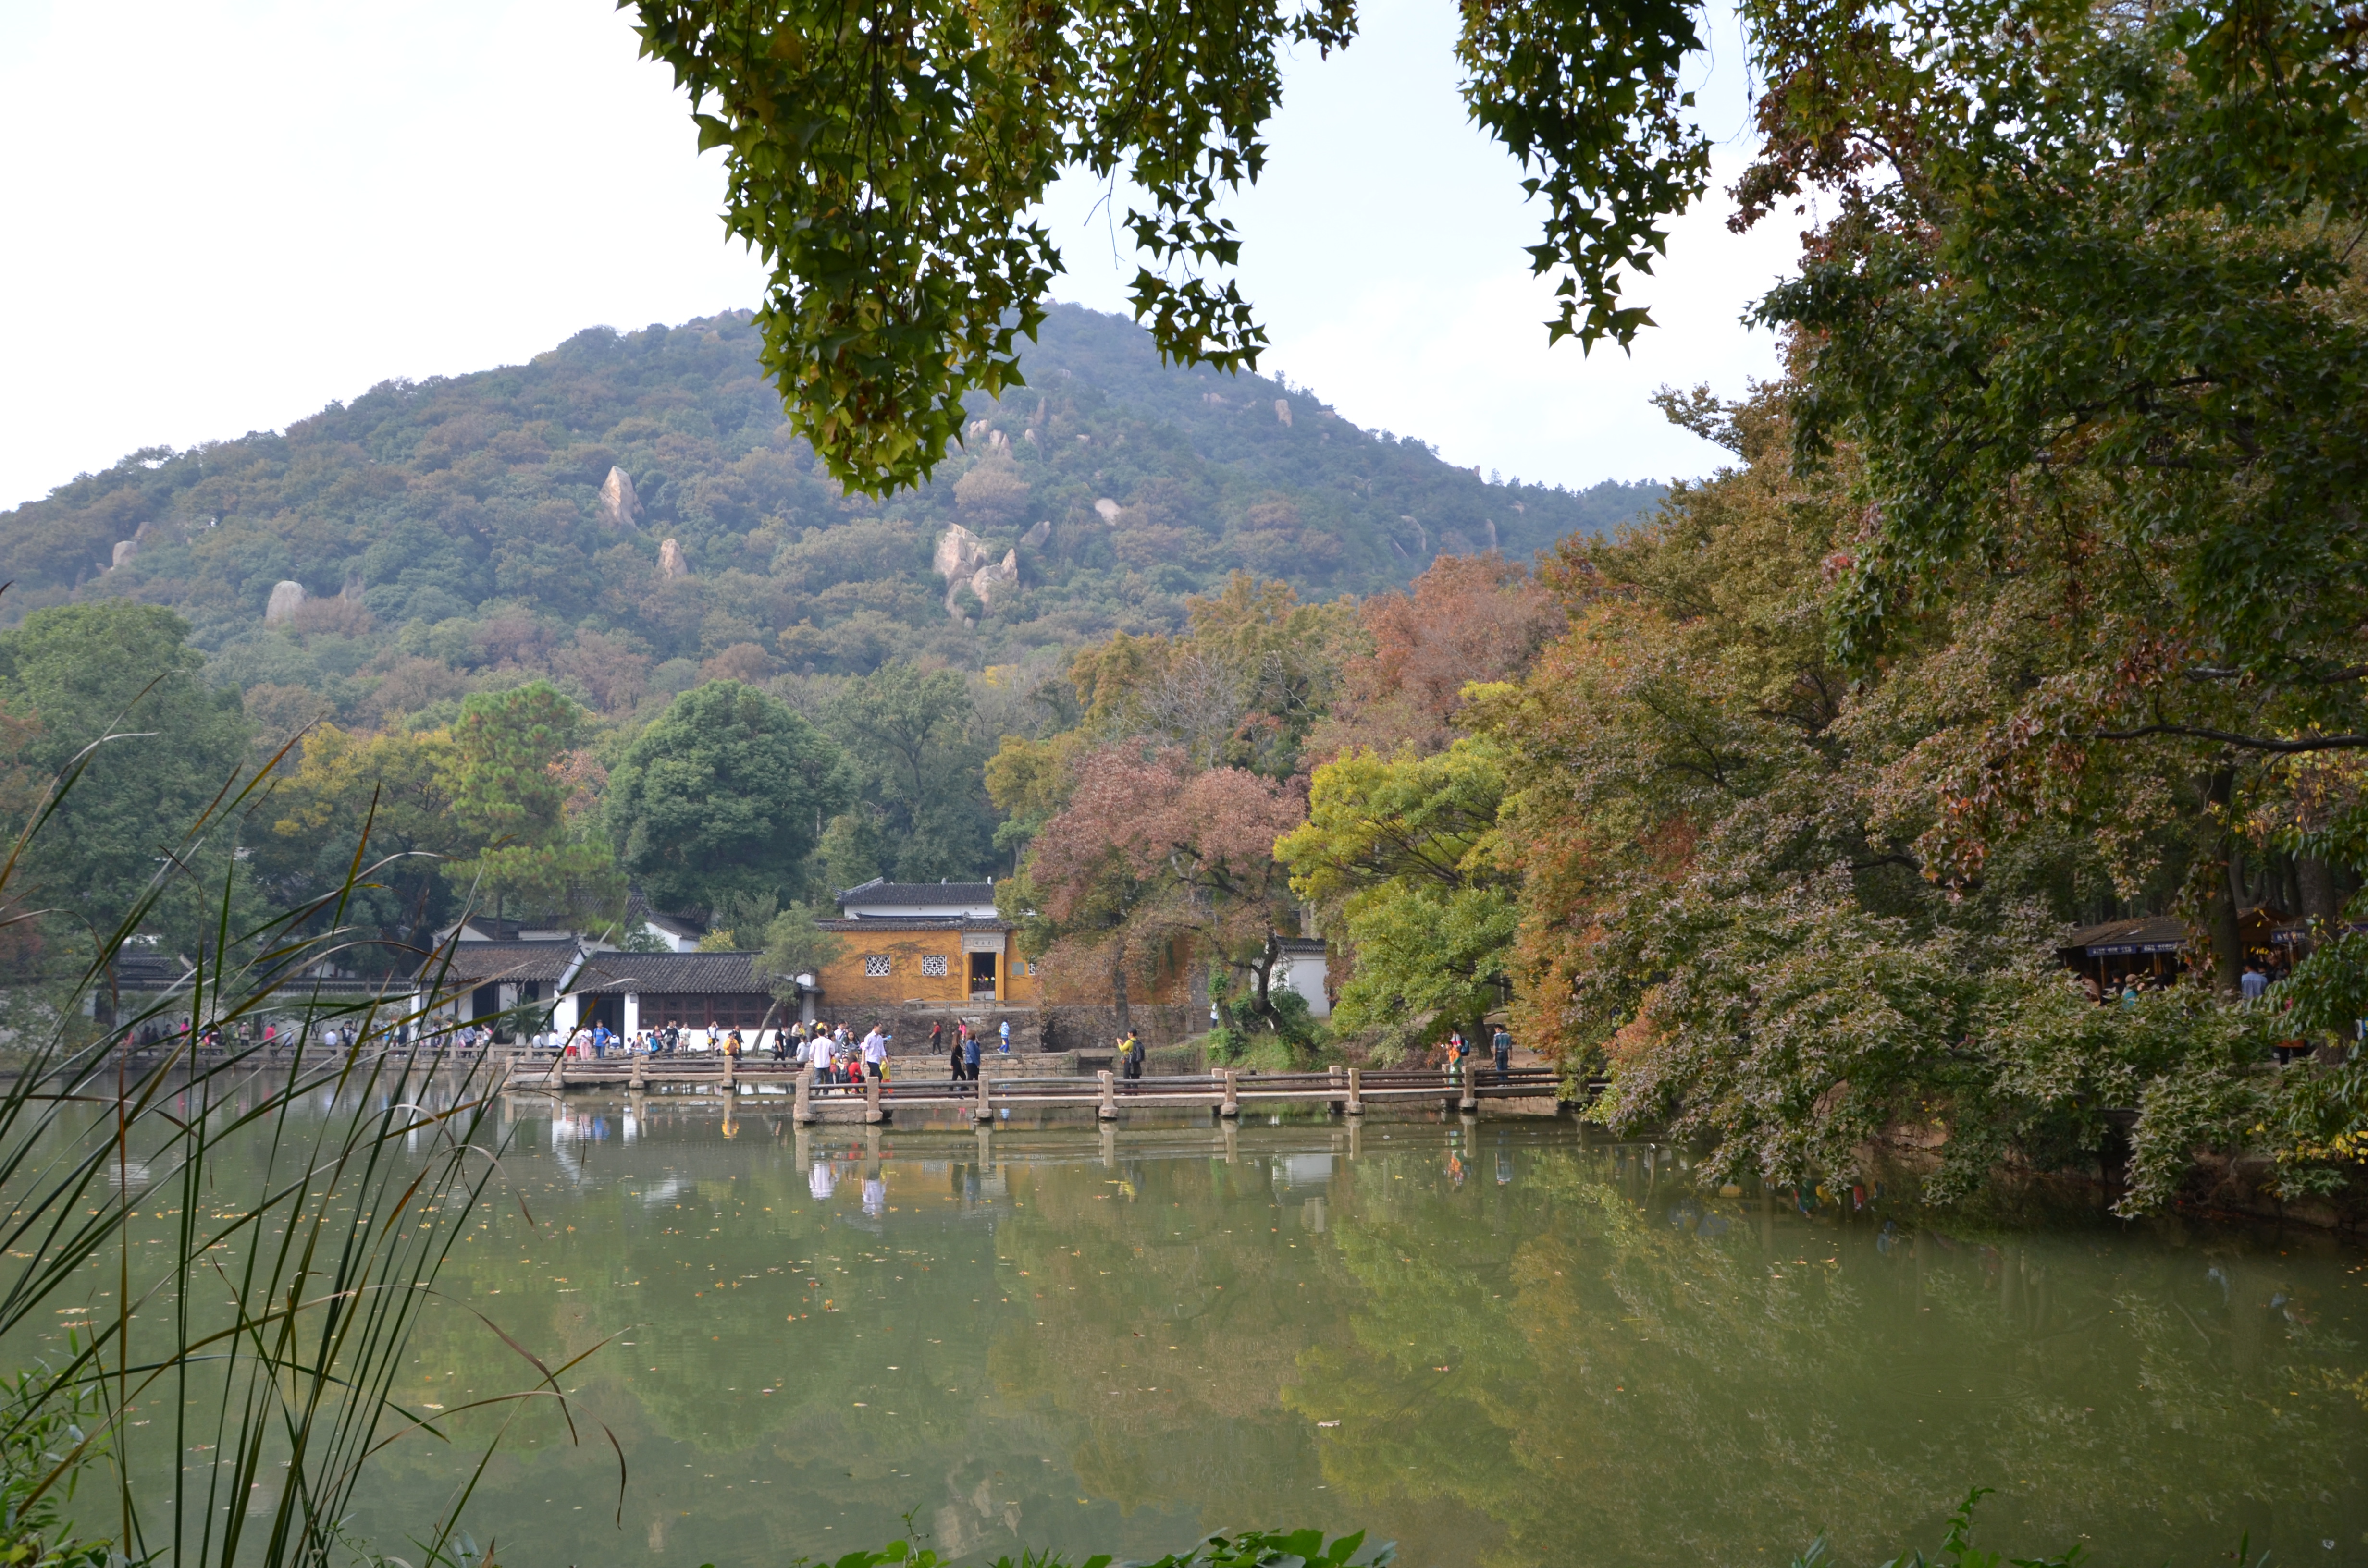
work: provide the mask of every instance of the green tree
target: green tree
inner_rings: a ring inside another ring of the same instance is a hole
[[[848,805],[855,790],[851,769],[838,747],[784,703],[737,682],[718,680],[682,694],[629,745],[609,779],[605,817],[620,863],[661,907],[714,909],[724,898],[777,896],[794,891],[822,821]]]
[[[378,869],[345,899],[344,919],[376,929],[380,942],[353,949],[350,960],[365,971],[411,970],[432,945],[432,934],[452,915],[461,895],[445,871],[450,860],[473,853],[479,844],[453,812],[449,788],[455,763],[450,734],[443,731],[359,736],[331,723],[308,732],[290,766],[283,761],[257,822],[265,830],[248,832],[251,871],[281,908],[295,909],[343,891],[365,831],[370,835],[370,859]],[[338,911],[324,907],[318,919],[335,918]]]
[[[2368,137],[2356,112],[2368,81],[2347,23],[2332,6],[2269,0],[2132,13],[2057,3],[2012,9],[1983,0],[1939,0],[1877,19],[1871,7],[1774,8],[1766,38],[1770,144],[1744,190],[1759,210],[1811,180],[1836,187],[1841,210],[1796,280],[1772,291],[1759,314],[1803,343],[1795,441],[1804,468],[1846,447],[1851,502],[1868,525],[1837,551],[1836,631],[1854,673],[1921,634],[1928,617],[1983,600],[2013,577],[2045,580],[2047,613],[2068,651],[2027,670],[2021,693],[1930,777],[1952,807],[1922,851],[1952,881],[1978,879],[1988,846],[2115,785],[2130,767],[2174,772],[2193,841],[2185,901],[2213,940],[2219,985],[2236,989],[2247,847],[2237,824],[2287,760],[2368,747],[2358,628],[2368,615],[2368,551],[2351,520],[2368,462],[2368,324],[2353,231],[2368,210]]]
[[[960,673],[950,669],[926,671],[900,661],[848,682],[829,705],[826,722],[861,770],[866,800],[882,813],[883,867],[906,881],[977,874],[990,863],[995,823],[981,778],[989,747],[976,732],[975,714],[967,684]]]
[[[186,844],[181,835],[240,773],[248,736],[237,692],[208,689],[199,678],[203,656],[186,644],[189,627],[168,609],[116,599],[37,610],[0,637],[0,704],[40,727],[24,737],[17,763],[38,777],[59,775],[93,744],[118,735],[97,747],[50,823],[27,850],[27,903],[56,912],[42,918],[46,933],[86,956],[127,918],[154,881],[162,891],[142,927],[168,950],[192,955],[210,946],[234,846],[230,830]],[[25,801],[8,814],[11,832],[23,828],[35,806]]]
[[[792,1002],[796,995],[796,976],[814,975],[837,960],[845,949],[844,939],[822,928],[817,921],[823,917],[813,905],[793,903],[765,926],[759,968],[780,998]]]
[[[1015,339],[1036,333],[1061,257],[1032,215],[1063,167],[1079,164],[1105,182],[1124,174],[1145,197],[1127,224],[1154,264],[1137,270],[1132,297],[1166,358],[1230,369],[1254,368],[1266,337],[1234,283],[1210,275],[1236,265],[1240,240],[1214,203],[1263,169],[1262,129],[1281,98],[1280,51],[1294,43],[1345,47],[1357,28],[1353,0],[1184,9],[1077,7],[981,10],[948,0],[917,0],[859,30],[830,7],[784,3],[722,9],[689,0],[636,0],[643,52],[666,62],[692,98],[700,150],[723,148],[730,184],[726,224],[771,263],[771,294],[759,316],[767,364],[799,430],[848,487],[874,494],[925,479],[963,427],[965,394],[1019,384]],[[1545,199],[1545,235],[1530,252],[1533,271],[1559,277],[1553,335],[1627,342],[1647,319],[1617,301],[1622,268],[1647,269],[1666,239],[1659,223],[1703,187],[1708,142],[1688,120],[1680,68],[1700,44],[1693,8],[1677,0],[1630,0],[1613,10],[1564,3],[1541,7],[1466,7],[1457,51],[1471,115],[1535,174],[1524,188]],[[899,40],[893,62],[878,53],[882,27]]]
[[[1442,753],[1422,757],[1409,749],[1389,761],[1361,748],[1315,770],[1307,822],[1277,842],[1273,853],[1291,870],[1292,890],[1321,909],[1355,963],[1342,989],[1335,1024],[1345,1030],[1382,1029],[1388,1037],[1384,1048],[1400,1050],[1426,1028],[1477,1029],[1485,1014],[1508,995],[1508,953],[1519,925],[1519,878],[1503,866],[1497,820],[1506,789],[1502,764],[1493,743],[1466,736]]]
[[[627,888],[608,838],[580,812],[569,821],[568,803],[577,785],[565,764],[588,718],[578,705],[543,680],[510,689],[471,694],[463,699],[452,728],[443,782],[454,824],[472,841],[472,853],[458,856],[446,865],[446,877],[479,907],[501,915],[543,916],[594,929],[612,928],[621,917]]]
[[[878,812],[866,801],[830,819],[820,839],[817,853],[827,887],[832,893],[860,885],[882,875],[885,852]]]
[[[484,843],[541,844],[559,835],[569,785],[552,767],[580,738],[586,716],[579,707],[546,681],[537,680],[506,691],[472,693],[463,699],[451,728],[451,763],[447,782],[452,811],[462,827]]]
[[[450,878],[472,891],[474,907],[514,915],[552,917],[574,928],[607,932],[621,922],[628,888],[610,843],[597,833],[586,832],[529,845],[508,845],[488,848],[450,866]]]

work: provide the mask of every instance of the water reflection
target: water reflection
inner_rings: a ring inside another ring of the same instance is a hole
[[[1934,1225],[1868,1191],[1706,1198],[1679,1150],[1587,1142],[1570,1127],[1488,1122],[917,1129],[794,1128],[778,1107],[659,1095],[511,1108],[510,1200],[493,1203],[442,1283],[552,1364],[610,1340],[579,1369],[582,1407],[613,1429],[633,1470],[620,1534],[608,1447],[571,1449],[556,1421],[529,1420],[480,1486],[470,1522],[516,1564],[650,1559],[754,1564],[889,1539],[905,1512],[943,1552],[994,1552],[1026,1543],[1154,1554],[1213,1527],[1268,1522],[1371,1527],[1420,1565],[1779,1562],[1823,1530],[1849,1561],[1925,1540],[1971,1483],[1998,1487],[1983,1516],[1994,1542],[2046,1550],[2087,1539],[2104,1563],[2200,1561],[2246,1534],[2290,1562],[2368,1562],[2368,1505],[2358,1473],[2368,1389],[2359,1256],[2321,1237],[2161,1224]],[[523,1381],[516,1358],[459,1307],[430,1315],[404,1399],[451,1405]],[[409,1442],[397,1445],[359,1528],[391,1551],[439,1508],[468,1456]]]

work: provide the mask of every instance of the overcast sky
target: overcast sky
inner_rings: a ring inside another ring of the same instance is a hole
[[[280,426],[388,378],[461,373],[522,360],[591,324],[633,328],[757,302],[763,273],[721,230],[719,160],[697,156],[683,103],[605,0],[0,0],[0,211],[7,214],[0,287],[14,311],[0,397],[0,509],[148,445],[183,446]],[[1266,179],[1230,208],[1245,235],[1243,279],[1276,345],[1261,368],[1304,384],[1356,422],[1431,440],[1448,460],[1551,484],[1703,473],[1724,454],[1664,423],[1644,400],[1657,384],[1707,381],[1729,395],[1775,369],[1774,344],[1739,325],[1739,312],[1791,263],[1793,223],[1739,239],[1725,233],[1723,195],[1679,222],[1668,264],[1638,292],[1662,324],[1629,355],[1543,345],[1549,289],[1528,278],[1520,247],[1537,237],[1512,162],[1463,119],[1451,51],[1454,8],[1440,0],[1367,0],[1364,35],[1342,56],[1292,62]],[[1104,194],[1074,181],[1056,191],[1047,213],[1070,265],[1057,297],[1119,311],[1132,269]],[[1733,178],[1746,113],[1739,50],[1727,26],[1702,84],[1706,125],[1723,142],[1721,185]]]

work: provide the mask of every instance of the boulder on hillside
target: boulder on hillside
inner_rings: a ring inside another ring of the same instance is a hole
[[[120,566],[136,556],[138,548],[137,540],[128,540],[115,542],[112,549],[110,569]]]
[[[1292,415],[1289,400],[1278,398],[1274,402],[1274,409],[1279,422],[1287,427],[1292,426]]]
[[[275,585],[269,597],[264,618],[266,625],[290,621],[309,597],[302,584],[291,580],[282,580]]]
[[[631,527],[637,521],[641,508],[632,479],[621,468],[612,466],[599,491],[600,510],[603,520],[613,527]]]
[[[662,580],[671,580],[689,576],[690,573],[687,559],[677,540],[669,537],[661,543],[658,560],[658,567]]]
[[[933,568],[948,584],[944,606],[951,619],[960,621],[964,616],[955,597],[961,586],[972,583],[976,593],[975,579],[991,566],[992,557],[986,552],[979,537],[959,523],[949,527],[938,540],[933,558]]]
[[[970,580],[970,587],[982,603],[991,608],[998,597],[1008,597],[1018,589],[1019,582],[1016,550],[1008,551],[1000,563],[980,567]]]
[[[1053,530],[1053,526],[1049,518],[1038,522],[1021,537],[1020,546],[1033,550],[1039,549],[1048,541]]]
[[[933,568],[939,576],[951,584],[966,580],[993,559],[985,551],[979,536],[961,524],[950,526],[938,540],[933,558]]]
[[[1095,500],[1094,508],[1105,522],[1114,522],[1121,509],[1119,503],[1108,496]]]

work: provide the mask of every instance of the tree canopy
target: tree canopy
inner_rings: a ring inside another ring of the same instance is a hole
[[[800,869],[825,818],[846,806],[855,792],[848,764],[837,745],[779,699],[736,682],[717,680],[683,694],[628,746],[608,780],[606,818],[620,863],[662,908],[716,910],[727,901],[777,898],[796,888]]]
[[[0,635],[0,705],[25,726],[15,734],[17,781],[4,808],[12,838],[49,797],[49,786],[93,746],[71,786],[55,801],[55,815],[27,852],[28,903],[58,913],[42,923],[52,937],[76,942],[85,955],[117,930],[155,883],[159,890],[145,930],[184,953],[210,946],[209,912],[219,913],[238,830],[231,821],[194,844],[184,836],[209,807],[236,786],[249,740],[238,694],[201,684],[202,654],[188,645],[188,624],[165,608],[120,600],[39,610]]]
[[[964,430],[966,395],[1020,384],[1019,341],[1041,326],[1060,255],[1032,213],[1065,166],[1128,179],[1144,194],[1125,225],[1148,259],[1133,282],[1133,302],[1165,358],[1226,370],[1255,369],[1266,335],[1230,278],[1241,242],[1216,202],[1262,172],[1264,127],[1280,102],[1280,48],[1310,43],[1327,55],[1355,36],[1354,0],[1289,6],[1249,0],[1176,9],[1108,5],[975,7],[945,0],[900,0],[853,21],[841,9],[801,4],[725,6],[697,0],[620,0],[635,12],[644,53],[665,62],[692,98],[700,150],[723,149],[729,183],[725,223],[771,267],[763,358],[797,427],[842,484],[876,495],[925,480]],[[1472,116],[1536,175],[1524,187],[1545,200],[1545,237],[1530,252],[1533,271],[1560,278],[1553,335],[1628,342],[1646,318],[1617,299],[1622,270],[1646,270],[1665,242],[1664,221],[1703,187],[1709,144],[1688,120],[1679,68],[1700,44],[1692,7],[1678,0],[1630,0],[1618,7],[1465,6],[1457,51]]]

